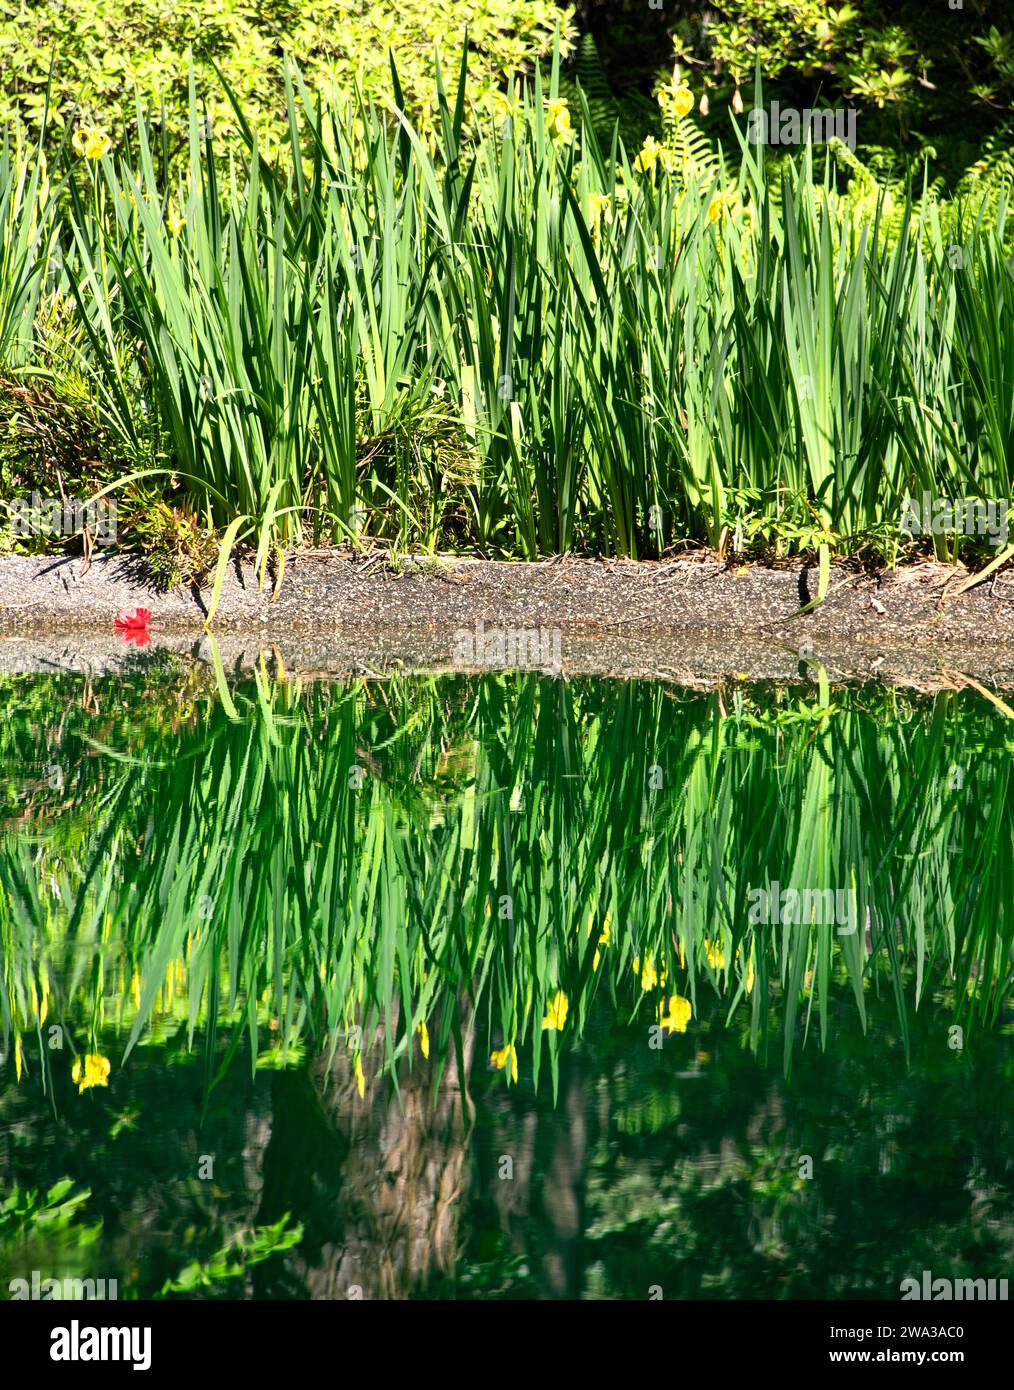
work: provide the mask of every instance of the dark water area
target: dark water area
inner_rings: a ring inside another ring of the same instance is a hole
[[[0,678],[0,1299],[57,1279],[63,1297],[86,1296],[115,1279],[117,1298],[901,1299],[906,1278],[1007,1279],[1014,1254],[1011,1031],[1014,725],[975,692],[916,696],[888,688],[734,683],[705,694],[662,683],[501,673],[299,684],[273,669],[241,681],[180,658],[140,654],[129,680],[36,675]]]

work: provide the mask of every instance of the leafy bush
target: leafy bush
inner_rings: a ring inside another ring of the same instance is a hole
[[[48,117],[57,135],[75,119],[108,130],[117,140],[135,125],[134,84],[157,116],[164,102],[169,146],[186,144],[187,52],[192,50],[200,85],[209,92],[209,110],[218,133],[226,138],[237,133],[236,116],[215,79],[215,67],[222,73],[267,149],[285,137],[285,101],[281,55],[288,54],[299,66],[307,82],[325,101],[358,85],[368,96],[390,93],[389,49],[394,52],[410,109],[424,121],[433,108],[433,47],[453,56],[467,27],[473,56],[472,99],[481,100],[510,73],[528,68],[549,50],[558,25],[568,46],[570,34],[567,10],[550,0],[431,0],[318,0],[310,6],[295,0],[171,0],[37,0],[26,19],[24,4],[0,0],[0,125],[20,118],[37,131],[45,113],[51,62],[53,83]]]
[[[991,0],[964,0],[961,10],[917,0],[713,0],[649,10],[644,0],[577,0],[577,20],[598,41],[611,82],[618,91],[647,87],[672,65],[664,56],[667,39],[697,88],[703,87],[720,136],[728,136],[727,105],[748,101],[758,61],[768,94],[795,105],[854,105],[859,111],[859,142],[866,147],[902,147],[918,153],[928,141],[959,172],[976,157],[970,152],[990,130],[1010,119],[1014,106],[1014,35]]]

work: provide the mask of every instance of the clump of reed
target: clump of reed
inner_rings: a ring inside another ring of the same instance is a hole
[[[287,75],[289,159],[269,165],[247,126],[247,163],[220,159],[192,80],[185,162],[164,178],[139,110],[136,149],[123,158],[98,147],[53,184],[28,173],[29,155],[0,159],[0,357],[25,361],[40,298],[70,303],[77,363],[91,375],[106,421],[137,447],[137,476],[172,472],[207,525],[259,551],[325,539],[534,557],[567,551],[648,557],[690,542],[731,549],[855,550],[873,541],[889,559],[907,542],[900,523],[908,496],[1008,500],[1014,432],[1014,285],[1006,195],[973,216],[944,217],[932,199],[911,197],[900,215],[841,195],[838,162],[807,147],[772,182],[760,153],[744,139],[735,169],[706,147],[689,114],[675,117],[667,145],[630,158],[617,137],[600,144],[580,95],[573,111],[559,95],[559,65],[465,121],[466,64],[450,92],[438,82],[438,119],[423,137],[395,103],[320,109],[294,73]],[[939,533],[930,542],[941,559],[974,542]]]

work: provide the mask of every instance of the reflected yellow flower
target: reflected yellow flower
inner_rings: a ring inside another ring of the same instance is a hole
[[[674,1032],[685,1033],[689,1022],[692,1016],[692,1006],[689,1000],[678,995],[674,995],[669,998],[668,1011],[664,1010],[664,1000],[659,1006],[659,1023],[666,1032]]]
[[[665,985],[667,978],[667,973],[664,965],[660,971],[656,969],[653,958],[649,956],[642,962],[640,957],[635,957],[633,964],[635,973],[640,972],[640,984],[643,992],[648,992],[654,988]]]
[[[719,941],[714,943],[706,938],[703,943],[706,957],[709,965],[714,971],[724,969],[726,962],[724,949]]]
[[[361,1100],[365,1096],[365,1077],[362,1066],[361,1057],[357,1052],[355,1057],[354,1066],[354,1072],[356,1083],[356,1087]]]
[[[98,127],[82,125],[77,128],[72,138],[72,147],[77,154],[93,161],[99,161],[111,147],[111,139],[105,131]]]
[[[493,1052],[490,1057],[491,1064],[499,1070],[505,1070],[509,1061],[511,1078],[515,1084],[518,1079],[518,1064],[516,1050],[514,1044],[507,1044],[502,1048]]]
[[[83,1059],[79,1057],[75,1060],[72,1070],[72,1079],[82,1094],[85,1089],[100,1086],[107,1086],[111,1068],[109,1059],[99,1054],[86,1054]]]
[[[611,914],[607,910],[594,955],[592,965],[593,971],[597,970],[600,963],[601,956],[600,947],[608,945],[610,941],[611,919]],[[589,925],[589,935],[591,931],[591,925]]]
[[[569,1004],[566,994],[562,991],[557,991],[548,1004],[548,1011],[542,1022],[542,1029],[562,1030],[565,1024],[569,1009]]]

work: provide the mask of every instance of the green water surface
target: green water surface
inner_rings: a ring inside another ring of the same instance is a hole
[[[505,673],[302,684],[272,664],[237,680],[186,659],[140,652],[128,678],[0,677],[0,1299],[22,1279],[116,1279],[118,1297],[898,1298],[905,1276],[1007,1278],[1014,1253],[1011,1030],[1014,723],[980,695],[739,683],[705,694],[665,684]]]

